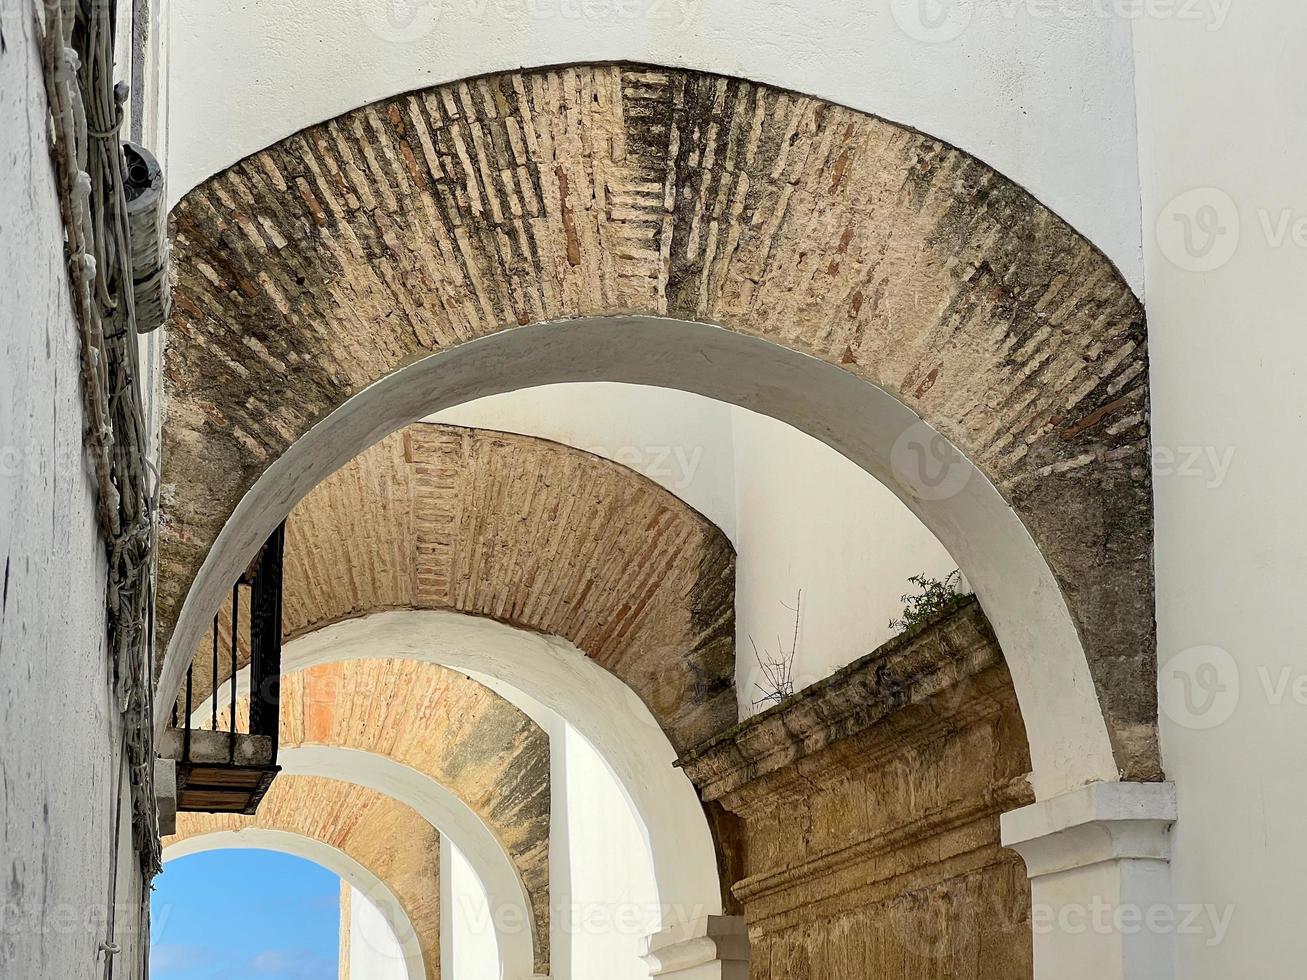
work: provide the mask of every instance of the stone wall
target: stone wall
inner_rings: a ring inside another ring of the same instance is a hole
[[[422,954],[426,980],[440,980],[440,839],[438,831],[414,810],[378,792],[346,782],[315,777],[281,775],[274,782],[255,816],[188,813],[178,814],[177,833],[163,840],[166,847],[208,834],[258,828],[302,836],[334,848],[358,863],[390,889],[415,935]]]
[[[705,800],[720,805],[743,821],[745,876],[733,888],[747,919],[753,980],[1019,980],[1032,975],[1030,892],[1021,858],[999,847],[999,814],[1031,801],[1028,749],[1012,686],[991,629],[974,600],[966,600],[932,623],[889,642],[876,652],[682,758]]]

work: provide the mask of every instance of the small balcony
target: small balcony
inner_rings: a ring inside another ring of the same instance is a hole
[[[277,763],[280,708],[282,582],[285,524],[278,527],[233,587],[229,606],[213,618],[211,657],[198,653],[188,669],[184,689],[173,709],[172,720],[159,745],[159,755],[176,763],[177,811],[253,815],[280,768]]]

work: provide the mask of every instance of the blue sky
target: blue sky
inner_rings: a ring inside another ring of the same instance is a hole
[[[339,877],[308,861],[275,852],[255,850],[219,850],[185,857],[168,863],[157,880],[153,899],[151,976],[157,980],[338,980]]]

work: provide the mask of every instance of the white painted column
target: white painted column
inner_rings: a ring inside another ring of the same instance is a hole
[[[707,916],[692,922],[671,927],[649,937],[644,961],[649,967],[651,977],[674,977],[678,980],[749,980],[749,950],[747,928],[742,916]]]
[[[1002,816],[1002,843],[1022,855],[1031,881],[1035,980],[1170,980],[1174,975],[1174,937],[1182,915],[1173,903],[1170,880],[1170,829],[1176,818],[1175,792],[1172,784],[1095,783]]]

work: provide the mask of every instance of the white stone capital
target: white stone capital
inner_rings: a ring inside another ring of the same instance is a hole
[[[1024,858],[1030,878],[1085,867],[1105,860],[1132,859],[1169,860],[1169,831],[1176,818],[1175,788],[1169,783],[1117,783],[1093,783],[1077,790],[1001,815],[1002,844],[1016,851]]]
[[[1174,921],[1169,870],[1170,830],[1177,817],[1174,786],[1164,783],[1094,783],[1002,816],[1002,843],[1022,855],[1031,881],[1035,980],[1166,980],[1173,976],[1173,934],[1167,925]]]
[[[647,938],[644,961],[649,968],[651,977],[675,977],[679,980],[747,980],[749,950],[747,928],[741,916],[707,916],[692,922],[671,927]]]

